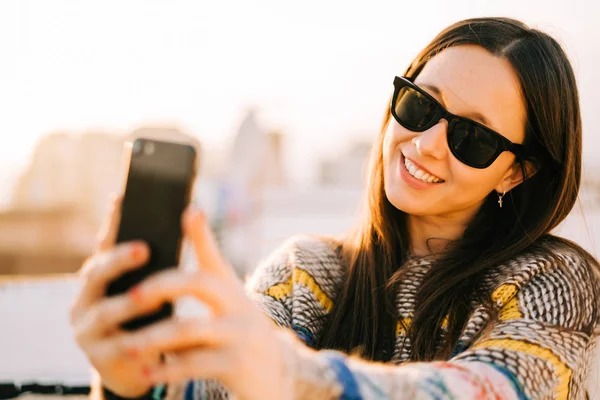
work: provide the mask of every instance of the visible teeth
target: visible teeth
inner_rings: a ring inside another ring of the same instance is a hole
[[[430,183],[434,183],[443,182],[442,180],[429,174],[422,170],[418,168],[411,162],[405,158],[405,165],[410,174],[417,179],[426,182]]]

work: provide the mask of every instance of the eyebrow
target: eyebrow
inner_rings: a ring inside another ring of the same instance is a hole
[[[463,116],[471,119],[476,120],[491,128],[491,124],[485,116],[478,112],[471,112],[464,115]],[[418,85],[419,87],[426,88],[433,92],[442,99],[443,97],[441,90],[436,86],[431,84],[423,83]],[[441,103],[446,106],[442,100]]]

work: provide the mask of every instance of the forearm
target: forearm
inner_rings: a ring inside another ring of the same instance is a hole
[[[398,365],[369,362],[334,351],[313,351],[292,337],[283,339],[290,342],[287,369],[291,395],[288,400],[294,400],[318,398],[323,399],[354,398],[377,399],[449,399],[453,398],[470,399],[518,399],[514,385],[505,374],[489,364],[480,362],[439,362],[413,363]]]

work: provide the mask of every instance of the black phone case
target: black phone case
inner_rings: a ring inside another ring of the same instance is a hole
[[[126,273],[108,285],[106,294],[110,296],[123,293],[157,271],[178,267],[183,233],[181,225],[181,216],[190,199],[192,185],[195,176],[196,156],[195,149],[189,145],[145,139],[137,139],[133,144],[124,196],[121,211],[121,218],[117,238],[117,243],[139,240],[145,241],[149,246],[151,251],[150,260],[146,265]],[[173,304],[165,303],[158,311],[134,319],[123,324],[122,329],[135,330],[171,316],[173,312]]]

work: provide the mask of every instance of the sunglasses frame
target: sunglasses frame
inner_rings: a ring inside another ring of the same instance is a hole
[[[390,105],[391,114],[398,123],[407,129],[414,132],[424,132],[437,124],[442,119],[446,119],[448,122],[447,134],[446,132],[448,146],[453,155],[464,164],[473,168],[482,169],[489,167],[497,158],[501,154],[505,151],[513,152],[518,159],[524,159],[526,154],[526,146],[514,143],[499,133],[484,125],[474,120],[456,115],[451,113],[432,96],[424,90],[416,85],[410,78],[396,76],[394,80],[394,93]],[[456,153],[451,142],[451,133],[455,127],[456,123],[461,121],[465,121],[469,123],[474,124],[479,128],[500,139],[500,144],[494,154],[486,164],[482,165],[473,165],[467,162]],[[435,114],[431,121],[419,129],[415,129],[408,126],[402,122],[396,113],[395,108],[399,91],[404,87],[409,87],[424,96],[434,104],[436,108]]]

